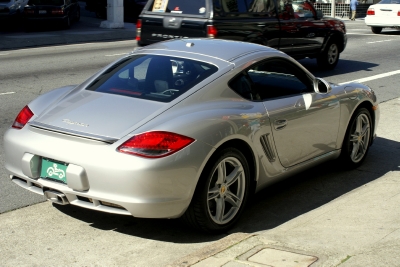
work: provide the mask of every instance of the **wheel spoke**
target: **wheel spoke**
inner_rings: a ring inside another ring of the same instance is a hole
[[[358,142],[358,135],[354,134],[353,133],[350,137],[350,142],[353,142],[354,143]]]
[[[226,172],[225,159],[223,162],[222,160],[218,166],[218,178],[216,184],[222,184],[225,180],[226,176]]]
[[[237,181],[239,177],[243,172],[243,168],[241,166],[237,166],[226,178],[226,183],[228,187],[230,186]]]
[[[213,199],[214,199],[219,196],[219,188],[217,187],[212,188],[214,189],[209,189],[208,194],[208,201],[212,200]]]
[[[217,198],[215,199],[216,203],[216,211],[215,218],[218,222],[222,222],[224,217],[225,207],[225,202],[223,198]]]
[[[362,118],[360,115],[357,119],[356,126],[356,131],[359,135],[362,131]]]
[[[353,160],[357,160],[356,159],[359,149],[359,143],[354,143],[353,148],[351,155],[351,157]]]
[[[238,208],[240,207],[241,203],[241,199],[237,196],[231,192],[229,191],[227,191],[226,196],[226,201],[232,205],[233,207]]]

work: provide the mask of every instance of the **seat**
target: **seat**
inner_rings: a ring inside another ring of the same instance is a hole
[[[173,76],[172,67],[172,63],[168,57],[160,56],[154,56],[151,60],[148,66],[146,77],[146,89],[150,92],[163,92],[167,90],[172,88]]]

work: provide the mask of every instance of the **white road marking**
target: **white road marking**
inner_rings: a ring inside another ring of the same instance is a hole
[[[345,34],[350,35],[358,35],[369,36],[384,37],[388,37],[387,35],[383,34],[368,34],[354,33],[350,33],[348,32]],[[392,37],[400,37],[400,36],[389,36]]]
[[[105,55],[107,57],[117,56],[126,55],[130,53],[121,53],[119,54]]]
[[[0,54],[0,56],[5,56],[11,54],[9,53],[4,53]]]
[[[365,82],[382,78],[395,75],[398,74],[400,74],[400,70],[396,70],[398,71],[387,72],[389,73],[380,74],[368,77],[355,80],[341,83],[339,83],[340,85],[353,82],[357,82],[361,83]]]
[[[6,95],[13,94],[16,92],[8,92],[4,93],[0,93],[0,95]]]
[[[390,39],[391,40],[384,40],[371,42],[367,42],[367,44],[372,44],[376,43],[385,42],[394,41]]]

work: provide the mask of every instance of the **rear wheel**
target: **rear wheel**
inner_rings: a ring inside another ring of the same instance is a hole
[[[248,164],[245,158],[241,152],[234,148],[225,148],[210,159],[203,172],[198,184],[190,206],[182,218],[192,226],[201,230],[214,233],[226,231],[235,224],[243,210],[248,197],[250,185],[250,174]]]
[[[371,27],[371,31],[376,34],[377,34],[381,33],[382,29],[382,27]]]
[[[361,108],[356,111],[351,120],[349,124],[343,144],[341,155],[341,158],[346,167],[353,168],[358,167],[364,160],[367,154],[369,148],[371,135],[372,122],[370,112],[365,108]]]
[[[317,63],[319,67],[330,70],[335,68],[338,62],[340,53],[339,54],[339,49],[338,45],[336,41],[332,40],[333,41],[329,41],[329,42],[325,48],[317,58]]]
[[[71,23],[69,15],[68,15],[64,22],[64,27],[65,29],[69,29],[71,25]]]
[[[80,12],[80,10],[78,9],[76,13],[75,20],[77,22],[81,21],[80,20],[80,15],[81,17]]]

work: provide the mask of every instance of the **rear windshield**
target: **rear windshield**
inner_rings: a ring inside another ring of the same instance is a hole
[[[29,0],[28,5],[53,5],[57,6],[64,5],[64,0]]]
[[[383,0],[378,3],[379,4],[400,4],[400,0]]]
[[[131,57],[123,59],[111,67],[89,85],[86,89],[87,90],[120,95],[163,102],[169,102],[176,98],[187,91],[195,85],[217,71],[217,67],[208,63],[187,59],[154,55],[136,55]]]
[[[153,12],[166,13],[180,14],[187,15],[199,15],[204,16],[207,10],[205,0],[152,0],[147,11]]]

